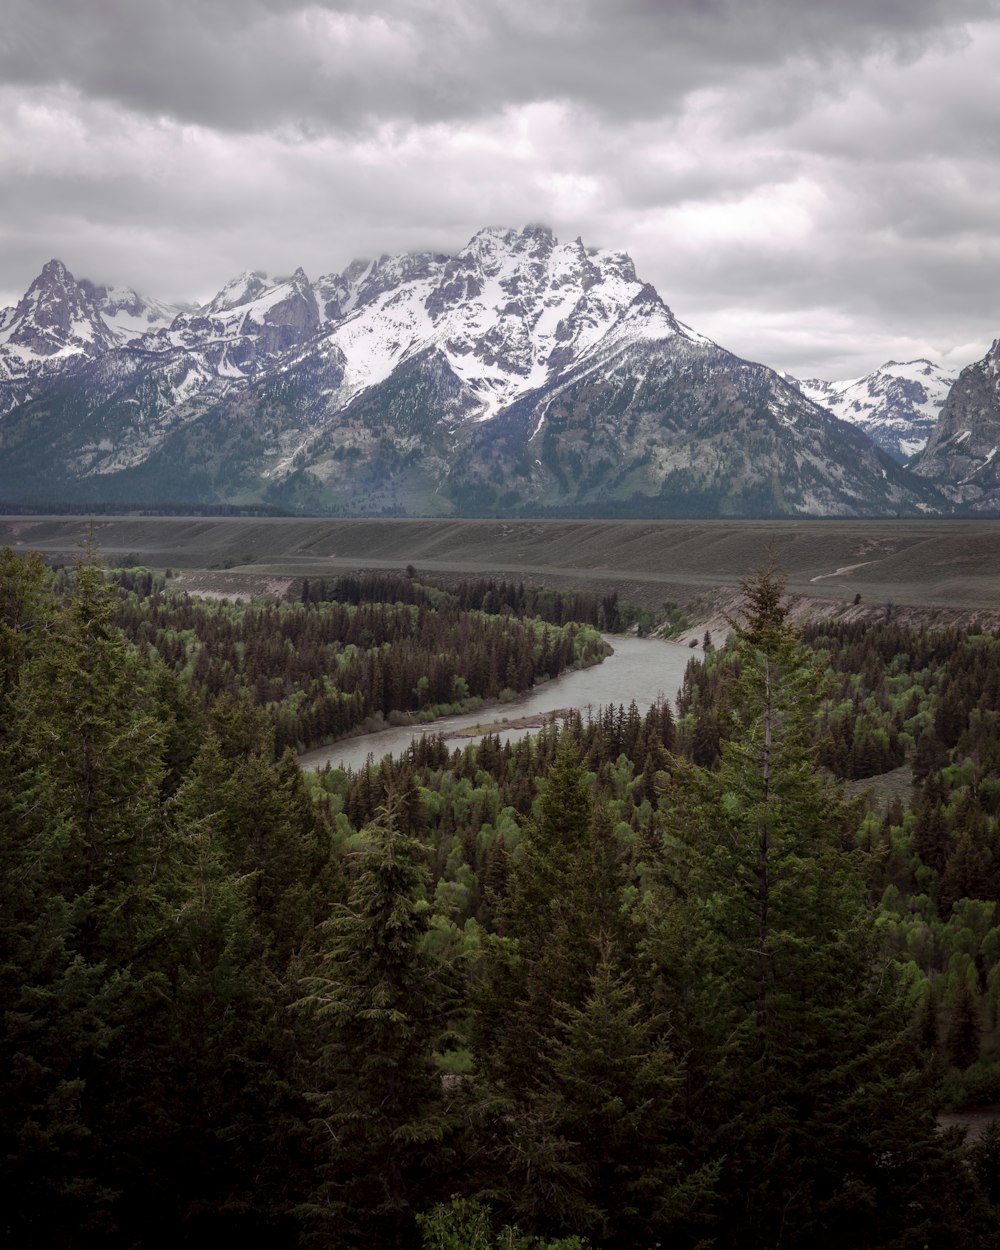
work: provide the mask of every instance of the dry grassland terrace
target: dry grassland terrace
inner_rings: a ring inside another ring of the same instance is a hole
[[[551,585],[618,591],[619,596],[654,608],[668,598],[685,602],[729,588],[773,557],[787,576],[789,591],[827,601],[860,600],[870,608],[889,604],[969,611],[1000,609],[1000,522],[987,520],[639,521],[548,520],[543,521],[259,518],[19,516],[0,518],[0,542],[20,551],[37,550],[50,562],[73,561],[89,534],[109,563],[125,561],[178,569],[227,570],[230,578],[268,579],[328,575],[359,569],[402,569],[411,564],[427,574],[491,574]]]

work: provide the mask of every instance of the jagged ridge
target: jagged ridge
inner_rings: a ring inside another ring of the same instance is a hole
[[[59,261],[50,262],[17,307],[0,316],[0,490],[12,498],[139,498],[241,503],[259,499],[319,511],[426,513],[544,510],[676,515],[885,514],[938,509],[942,497],[769,369],[740,360],[678,321],[653,288],[640,281],[627,254],[559,243],[545,226],[484,229],[453,257],[424,253],[360,261],[311,283],[301,268],[288,278],[242,273],[201,308],[174,308],[74,279]]]
[[[1000,340],[996,340],[983,359],[970,365],[963,370],[949,393],[938,422],[925,449],[914,463],[914,471],[920,476],[946,483],[945,491],[953,501],[974,512],[994,513],[1000,509]]]
[[[795,382],[806,396],[832,412],[842,420],[858,425],[875,442],[901,463],[909,461],[926,445],[956,376],[931,361],[922,358],[906,362],[890,361],[861,378],[835,382],[812,379]]]

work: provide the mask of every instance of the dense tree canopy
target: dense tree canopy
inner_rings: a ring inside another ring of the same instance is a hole
[[[562,619],[547,625],[521,614],[518,590],[491,583],[464,606],[403,578],[410,598],[378,605],[358,586],[303,588],[298,603],[229,609],[169,600],[155,584],[124,591],[87,560],[70,576],[0,552],[0,994],[0,1145],[5,1195],[4,1242],[14,1247],[204,1246],[247,1233],[274,1246],[443,1247],[700,1247],[988,1247],[996,1244],[998,1165],[993,1137],[968,1150],[934,1127],[940,1097],[995,1097],[1000,928],[996,924],[1000,765],[994,636],[829,625],[793,630],[779,578],[751,578],[731,644],[692,663],[678,707],[606,708],[512,744],[491,737],[457,752],[427,735],[395,762],[307,775],[280,749],[282,713],[263,689],[282,665],[294,701],[298,674],[381,655],[382,683],[405,692],[389,658],[418,634],[456,649],[451,679],[527,658],[537,667],[589,635]],[[839,777],[893,764],[899,751],[914,764],[916,791],[867,808],[846,796]]]

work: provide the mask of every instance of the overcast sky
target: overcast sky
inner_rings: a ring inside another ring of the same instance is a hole
[[[457,250],[483,225],[549,224],[559,237],[626,251],[679,317],[736,353],[803,376],[847,379],[884,362],[924,355],[957,368],[982,356],[1000,327],[1000,0],[318,0],[5,0],[0,35],[0,305],[15,302],[47,259],[58,255],[78,277],[123,283],[163,299],[207,300],[228,278],[247,268],[285,274],[301,264],[311,277],[342,269],[353,257],[415,249]]]

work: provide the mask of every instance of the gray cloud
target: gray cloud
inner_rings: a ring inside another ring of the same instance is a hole
[[[26,86],[65,85],[140,112],[242,132],[277,126],[348,130],[380,120],[451,121],[545,98],[572,101],[620,119],[672,111],[689,91],[727,82],[742,70],[773,66],[796,56],[820,66],[880,49],[910,58],[959,23],[996,11],[993,0],[847,0],[835,4],[790,0],[546,0],[384,0],[379,4],[249,0],[10,0],[0,66],[4,79]]]
[[[303,4],[287,0],[8,0],[0,54],[0,302],[16,299],[49,255],[60,255],[79,276],[126,282],[163,299],[207,298],[241,268],[330,272],[359,255],[427,247],[454,251],[481,225],[546,220],[563,236],[627,250],[680,316],[742,355],[828,378],[860,373],[891,356],[980,354],[1000,329],[995,222],[1000,217],[999,26],[997,0],[686,0],[408,0]]]

